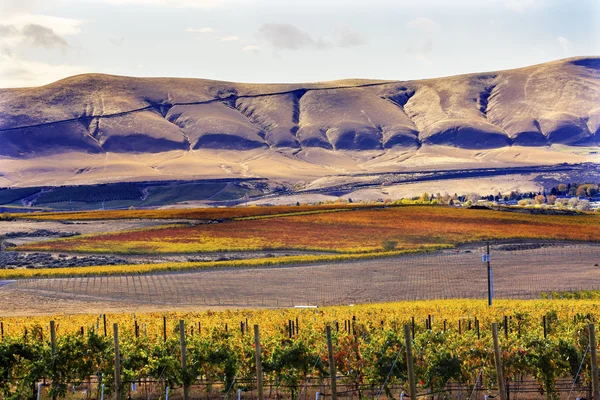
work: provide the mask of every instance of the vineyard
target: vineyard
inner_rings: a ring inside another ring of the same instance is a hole
[[[1,319],[2,341],[0,345],[0,389],[5,400],[34,396],[40,382],[40,397],[97,398],[114,398],[117,388],[123,398],[164,398],[168,389],[172,398],[182,398],[184,387],[191,387],[191,398],[233,398],[239,389],[242,398],[256,398],[258,386],[254,324],[260,329],[260,363],[264,377],[265,398],[312,399],[317,391],[328,397],[331,393],[331,373],[325,328],[330,327],[338,398],[398,398],[401,392],[409,393],[404,325],[409,327],[418,394],[438,397],[479,398],[485,394],[498,395],[498,387],[490,327],[493,322],[499,323],[501,362],[507,391],[515,395],[528,388],[536,395],[552,399],[585,396],[591,379],[591,372],[588,324],[595,321],[600,311],[597,300],[498,301],[490,308],[484,301],[470,300],[378,304],[310,309],[248,310],[196,313],[89,315],[16,318]],[[116,378],[114,324],[118,330],[120,374]],[[57,337],[53,342],[52,319]],[[181,363],[183,348],[186,364]],[[181,320],[185,330],[179,330]]]
[[[156,228],[64,239],[22,246],[20,250],[50,251],[103,252],[134,254],[217,252],[287,249],[355,253],[374,252],[384,250],[409,250],[446,247],[462,243],[486,240],[515,239],[542,239],[600,241],[600,232],[597,228],[600,221],[598,215],[563,216],[518,214],[485,210],[472,210],[443,207],[406,206],[402,207],[310,213],[301,215],[272,215],[268,218],[240,219],[219,224],[201,224],[189,227]],[[239,217],[252,208],[241,209]],[[235,209],[228,209],[232,217]]]

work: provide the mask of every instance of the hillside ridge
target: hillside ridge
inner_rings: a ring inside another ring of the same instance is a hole
[[[418,149],[423,146],[440,145],[468,149],[494,149],[516,145],[544,147],[556,144],[575,146],[597,146],[600,139],[600,57],[577,57],[516,69],[411,81],[379,81],[354,79],[306,84],[249,84],[185,78],[137,78],[98,74],[77,75],[37,88],[0,89],[0,157],[27,158],[68,152],[101,153],[159,153],[177,150],[220,149],[231,150],[320,148],[335,151],[398,149]]]

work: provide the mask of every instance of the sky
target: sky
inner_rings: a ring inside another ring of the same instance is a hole
[[[407,80],[515,68],[573,56],[600,55],[600,1],[595,0],[201,0],[0,0],[0,87],[24,87],[44,85],[69,76],[84,73],[102,73],[119,75],[153,77],[190,77],[242,82],[286,83],[323,81],[348,78]]]

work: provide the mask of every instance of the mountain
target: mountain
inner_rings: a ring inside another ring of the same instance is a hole
[[[93,181],[114,181],[148,179],[166,173],[170,180],[182,170],[197,177],[250,176],[292,178],[282,171],[279,175],[267,166],[251,170],[245,160],[266,157],[301,171],[308,164],[321,171],[302,175],[304,180],[338,173],[370,171],[369,160],[379,157],[379,170],[394,170],[410,159],[414,162],[403,166],[419,169],[445,164],[440,158],[461,154],[461,166],[471,158],[493,153],[510,166],[512,161],[499,155],[516,154],[514,163],[534,163],[533,158],[521,155],[533,153],[542,164],[566,161],[589,162],[589,156],[571,158],[578,148],[599,146],[600,138],[600,57],[578,57],[517,69],[414,81],[345,80],[310,84],[246,84],[196,79],[162,78],[140,78],[95,74],[77,75],[42,87],[0,89],[0,176],[9,184],[23,184],[24,180],[63,168],[69,179],[98,169],[103,162],[106,176],[95,175]],[[134,160],[144,168],[127,166]],[[427,156],[436,152],[429,165]],[[565,147],[570,148],[562,159]],[[551,157],[542,155],[551,150]]]

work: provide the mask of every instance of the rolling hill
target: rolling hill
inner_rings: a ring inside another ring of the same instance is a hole
[[[248,177],[308,182],[331,175],[450,168],[527,165],[595,162],[600,136],[600,57],[577,57],[518,69],[414,81],[347,80],[305,84],[246,84],[196,79],[166,78],[140,78],[94,74],[74,76],[41,87],[0,89],[0,186],[14,185],[21,186],[148,180]]]

